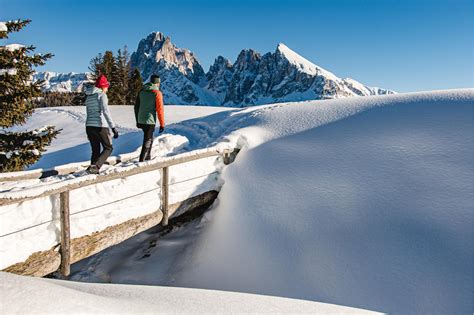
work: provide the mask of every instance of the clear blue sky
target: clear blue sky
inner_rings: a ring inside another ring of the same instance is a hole
[[[23,32],[13,34],[8,41],[35,45],[39,52],[52,52],[56,56],[42,69],[63,72],[86,72],[91,57],[104,50],[116,50],[125,44],[134,52],[140,39],[153,31],[160,31],[171,37],[172,41],[179,47],[192,49],[207,71],[216,56],[222,55],[234,61],[241,49],[252,48],[262,53],[275,50],[278,43],[282,42],[306,58],[341,77],[351,77],[363,83],[392,89],[401,92],[451,88],[474,87],[474,0],[295,0],[291,1],[247,0],[227,0],[217,1],[191,0],[145,1],[101,0],[97,1],[39,0],[0,0],[0,20],[27,18],[34,20]]]

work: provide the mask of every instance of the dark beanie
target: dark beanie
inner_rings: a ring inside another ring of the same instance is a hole
[[[153,84],[159,84],[160,82],[161,81],[159,76],[155,74],[153,74],[152,76],[151,74],[150,81]]]

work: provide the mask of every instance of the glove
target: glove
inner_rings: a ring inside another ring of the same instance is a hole
[[[160,126],[159,131],[159,133],[162,133],[164,131],[164,127]]]
[[[112,128],[113,136],[114,139],[117,139],[119,136],[119,134],[116,128]]]

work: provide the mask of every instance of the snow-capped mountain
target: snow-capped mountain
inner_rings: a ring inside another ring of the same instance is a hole
[[[190,50],[176,47],[167,36],[159,32],[153,32],[139,42],[137,49],[131,56],[131,67],[139,69],[144,80],[148,80],[152,74],[160,74],[165,102],[169,104],[217,105],[234,106],[248,106],[268,103],[363,96],[395,93],[390,90],[367,86],[355,80],[348,78],[342,79],[330,72],[312,63],[280,42],[275,51],[263,55],[251,49],[242,50],[233,64],[226,58],[219,56],[206,74],[197,58]],[[45,80],[44,90],[61,91],[78,91],[87,80],[87,73],[77,73],[63,74],[51,72],[37,73],[35,78]]]
[[[274,53],[267,53],[263,56],[252,50],[243,50],[239,55],[234,65],[208,78],[213,85],[208,85],[209,90],[214,90],[214,85],[220,87],[214,92],[222,94],[223,86],[228,82],[223,103],[227,105],[251,105],[268,103],[320,99],[387,94],[393,93],[392,91],[366,86],[352,79],[341,79],[330,72],[312,63],[284,45],[280,43]],[[218,58],[212,68],[220,67],[222,60]]]
[[[47,72],[38,72],[33,75],[33,81],[37,81],[40,80],[44,81],[42,87],[43,91],[60,92],[80,92],[82,89],[84,84],[89,81],[88,77],[89,73],[76,73],[72,72],[68,73],[63,73],[51,72],[45,71]]]
[[[181,49],[172,44],[169,37],[165,37],[162,33],[156,32],[149,35],[140,41],[136,52],[132,54],[132,66],[140,69],[143,78],[148,79],[152,73],[158,73],[162,78],[162,89],[167,102],[179,104],[221,105],[232,106],[244,106],[278,102],[374,95],[394,93],[389,90],[370,87],[349,78],[345,79],[339,78],[330,72],[312,63],[280,42],[275,52],[263,55],[251,49],[242,50],[234,64],[224,57],[219,56],[206,74],[192,52],[186,49]]]

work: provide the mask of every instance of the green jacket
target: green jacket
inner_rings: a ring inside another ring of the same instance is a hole
[[[136,123],[139,124],[152,125],[156,125],[156,119],[158,113],[158,119],[161,127],[165,127],[164,118],[164,111],[163,98],[158,86],[151,83],[146,83],[138,95],[134,108],[135,112]]]

